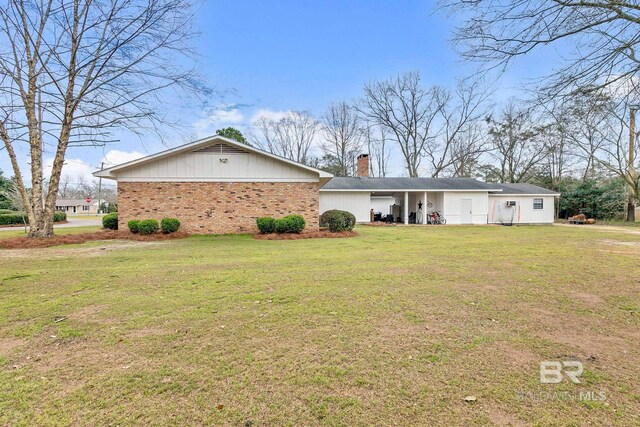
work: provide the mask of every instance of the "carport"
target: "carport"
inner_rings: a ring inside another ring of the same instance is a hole
[[[393,222],[427,224],[428,213],[437,212],[447,219],[447,223],[456,224],[486,224],[488,192],[497,190],[494,186],[469,178],[383,178],[361,177],[335,177],[320,189],[320,211],[339,209],[351,212],[355,215],[358,222],[369,222],[372,210],[386,216],[393,215]]]

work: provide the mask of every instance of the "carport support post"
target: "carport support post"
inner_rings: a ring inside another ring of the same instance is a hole
[[[408,224],[409,212],[409,194],[406,190],[404,193],[404,203],[403,210],[404,224]]]
[[[422,224],[427,224],[427,202],[428,204],[427,196],[427,192],[425,191],[423,196],[422,213]]]

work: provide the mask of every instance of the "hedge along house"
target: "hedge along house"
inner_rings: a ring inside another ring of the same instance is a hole
[[[358,159],[358,177],[335,177],[320,189],[320,213],[333,209],[345,210],[355,214],[357,222],[370,222],[372,213],[379,213],[383,217],[392,214],[394,222],[426,224],[428,215],[436,211],[443,216],[448,224],[541,224],[554,222],[555,198],[561,194],[530,184],[499,184],[485,183],[469,178],[378,178],[368,177],[368,155],[361,155]]]
[[[280,217],[290,214],[299,214],[305,217],[307,228],[317,229],[319,225],[319,190],[333,175],[269,153],[224,137],[213,136],[113,167],[95,172],[93,176],[117,180],[119,216],[119,228],[125,228],[128,221],[134,219],[161,219],[165,217],[173,217],[181,220],[183,230],[194,233],[245,233],[257,231],[256,218],[264,216]]]

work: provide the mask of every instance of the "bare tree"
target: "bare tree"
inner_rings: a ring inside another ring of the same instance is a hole
[[[83,145],[98,146],[113,140],[110,131],[116,127],[138,131],[156,129],[159,123],[168,121],[159,102],[166,89],[189,90],[200,89],[194,72],[181,66],[190,52],[190,39],[194,33],[191,26],[191,6],[187,0],[113,0],[106,2],[87,0],[36,0],[27,2],[16,0],[2,0],[0,8],[0,137],[11,161],[17,186],[26,208],[32,237],[53,235],[53,215],[65,156],[69,147]],[[18,159],[20,145],[26,146],[29,152],[31,183],[29,192]],[[54,166],[47,180],[43,174],[43,153],[52,153]]]
[[[575,91],[568,97],[563,98],[558,102],[554,102],[551,108],[546,107],[552,119],[553,132],[558,143],[570,142],[573,148],[572,154],[582,160],[582,180],[593,179],[597,176],[597,170],[602,167],[597,160],[596,155],[604,141],[601,135],[601,128],[606,126],[610,119],[613,100],[611,96],[606,95],[602,90],[593,90],[589,89]],[[557,148],[549,153],[553,156],[551,160],[559,154]],[[543,102],[543,106],[549,105]]]
[[[477,124],[487,116],[488,110],[487,99],[490,92],[481,86],[481,81],[475,81],[459,81],[454,92],[440,88],[433,88],[432,93],[435,98],[434,102],[439,106],[437,120],[439,127],[433,135],[428,138],[428,142],[425,146],[425,155],[430,164],[430,170],[432,177],[437,177],[449,170],[455,176],[465,176],[460,174],[470,173],[469,168],[487,148],[487,139]]]
[[[614,84],[629,83],[637,94],[638,88],[633,80],[640,71],[640,58],[637,54],[640,43],[640,6],[636,0],[592,0],[441,0],[440,5],[459,16],[467,17],[453,36],[465,57],[486,62],[490,64],[505,67],[516,58],[527,54],[541,47],[556,44],[573,45],[575,49],[555,72],[549,76],[548,93],[551,97],[569,87],[601,87]]]
[[[493,148],[492,154],[499,163],[500,182],[509,183],[516,183],[524,181],[533,170],[547,155],[546,148],[539,139],[541,128],[536,124],[531,111],[527,109],[518,109],[512,101],[506,106],[498,119],[488,118],[487,121],[490,127],[489,132]]]
[[[480,166],[479,162],[482,155],[490,149],[489,140],[486,128],[479,123],[475,122],[474,123],[466,124],[457,137],[451,142],[451,158],[449,168],[452,177],[470,177],[475,176]]]
[[[270,152],[294,161],[306,164],[312,163],[310,152],[315,138],[320,126],[319,122],[307,111],[293,111],[288,113],[279,120],[270,119],[266,117],[259,117],[254,125],[260,133],[261,138],[257,138],[256,144]]]
[[[72,178],[68,175],[61,176],[58,192],[58,196],[61,198],[66,199],[74,198],[76,193],[76,189],[72,182]]]
[[[570,145],[569,125],[565,120],[559,119],[543,129],[540,135],[547,154],[544,161],[544,169],[546,172],[550,188],[554,190],[559,190],[560,183],[568,172],[568,168],[570,164],[572,156],[572,151]]]
[[[600,142],[594,151],[588,140],[576,140],[577,146],[593,157],[594,161],[606,170],[621,178],[626,183],[628,200],[627,207],[627,221],[635,221],[635,207],[640,199],[640,177],[637,164],[640,150],[636,142],[640,134],[635,125],[635,117],[638,106],[627,98],[621,100],[610,98],[610,102],[603,104],[608,108],[605,120],[599,123],[596,137]]]
[[[360,126],[360,121],[356,110],[351,106],[344,102],[332,103],[322,117],[322,130],[325,138],[325,142],[321,144],[321,148],[325,155],[331,158],[335,169],[334,175],[341,176],[349,176],[354,174],[354,160],[361,150],[363,145],[362,130]]]
[[[397,143],[403,156],[409,176],[414,177],[419,176],[421,163],[424,155],[424,151],[430,137],[434,131],[434,122],[442,107],[442,99],[437,88],[425,89],[421,83],[421,75],[417,72],[411,72],[399,76],[393,79],[371,83],[365,85],[363,98],[358,106],[359,111],[371,122],[385,128]]]
[[[366,146],[368,150],[370,160],[369,165],[369,175],[373,177],[385,177],[388,172],[388,164],[390,156],[389,148],[387,144],[388,137],[386,128],[367,123],[362,130],[362,132]]]

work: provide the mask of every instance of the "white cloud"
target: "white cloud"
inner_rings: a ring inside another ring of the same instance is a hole
[[[223,107],[215,110],[210,114],[192,123],[192,125],[199,137],[213,134],[218,129],[231,126],[236,126],[241,124],[245,121],[245,117],[238,108]]]
[[[244,115],[236,108],[228,110],[220,109],[213,112],[209,117],[210,123],[219,124],[235,124],[242,123],[244,119]]]
[[[280,110],[262,109],[258,109],[253,115],[250,122],[252,126],[255,125],[256,121],[261,118],[265,118],[269,120],[277,121],[285,117],[292,112],[289,110]]]
[[[106,153],[101,162],[104,162],[104,167],[107,168],[134,160],[138,159],[145,156],[145,154],[135,151],[130,152],[117,150],[111,150]]]
[[[62,168],[61,179],[69,179],[72,183],[89,182],[93,180],[92,172],[97,169],[92,165],[87,163],[81,159],[74,159],[66,158]],[[46,178],[50,177],[53,166],[53,158],[46,158],[44,164],[43,173]]]
[[[90,164],[83,160],[78,158],[66,158],[62,168],[61,179],[68,179],[72,184],[83,183],[89,183],[96,179],[92,173],[99,169],[99,164],[103,161],[105,168],[128,162],[145,156],[145,154],[134,151],[130,152],[117,150],[109,150],[97,165]],[[53,157],[45,159],[43,173],[46,178],[50,177],[54,159]]]

